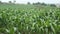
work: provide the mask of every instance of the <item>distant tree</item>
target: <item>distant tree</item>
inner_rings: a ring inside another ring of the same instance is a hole
[[[0,5],[2,3],[0,0]]]
[[[37,3],[33,3],[33,5],[37,5]]]
[[[56,7],[56,5],[54,4],[49,4],[51,5],[49,6]]]
[[[9,1],[9,3],[12,3],[12,1]]]
[[[17,0],[14,0],[14,5],[16,1]]]
[[[29,4],[30,4],[30,2],[26,3]]]
[[[36,4],[40,5],[42,3],[38,2]]]
[[[42,3],[40,4],[46,6],[48,4]]]
[[[33,3],[33,5],[40,5],[42,3],[38,2],[37,3]]]
[[[31,3],[34,5],[35,5],[35,3]]]

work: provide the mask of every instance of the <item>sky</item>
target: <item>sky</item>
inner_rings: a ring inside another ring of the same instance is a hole
[[[16,0],[16,3],[20,3],[25,4],[28,2],[33,3],[39,2],[44,3],[42,2],[49,4],[55,4],[60,3],[60,0]],[[12,1],[13,3],[13,0],[0,0],[0,1],[5,2]]]

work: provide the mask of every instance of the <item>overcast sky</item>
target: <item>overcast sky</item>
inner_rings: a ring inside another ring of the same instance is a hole
[[[50,3],[56,3],[54,4],[59,3],[60,3],[60,0],[16,0],[16,3],[22,3],[26,4],[28,2],[32,3],[39,2]],[[0,0],[0,1],[5,2],[12,1],[13,3],[13,0]]]

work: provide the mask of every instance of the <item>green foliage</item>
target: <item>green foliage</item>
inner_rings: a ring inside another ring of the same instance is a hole
[[[25,5],[25,8],[21,8],[17,9],[9,8],[6,9],[5,7],[5,9],[1,8],[0,11],[0,34],[60,34],[60,9],[58,8],[54,8],[54,9],[49,7],[45,7],[41,8],[41,6],[38,11],[38,8],[32,7],[34,8],[30,7],[26,7]]]
[[[49,4],[51,5],[49,6],[56,7],[56,5],[54,4]]]

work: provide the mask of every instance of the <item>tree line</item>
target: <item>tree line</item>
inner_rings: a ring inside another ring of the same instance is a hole
[[[12,2],[13,1],[8,1],[7,5],[8,4],[15,4],[16,1],[15,0]],[[4,2],[0,1],[0,4],[5,4],[7,2]]]
[[[56,7],[56,5],[54,4],[49,4],[37,2],[38,3],[32,3],[32,5],[41,5],[45,6],[50,5],[48,6]],[[29,1],[27,4],[31,4]]]
[[[49,4],[37,2],[36,3],[32,3],[33,6],[34,5],[42,5],[47,6],[47,5],[55,7],[57,6],[54,4]],[[8,1],[9,4],[15,4],[17,2],[15,0],[12,2],[13,1]],[[4,4],[4,2],[0,1],[0,4]],[[30,2],[27,2],[27,4],[31,4]]]

